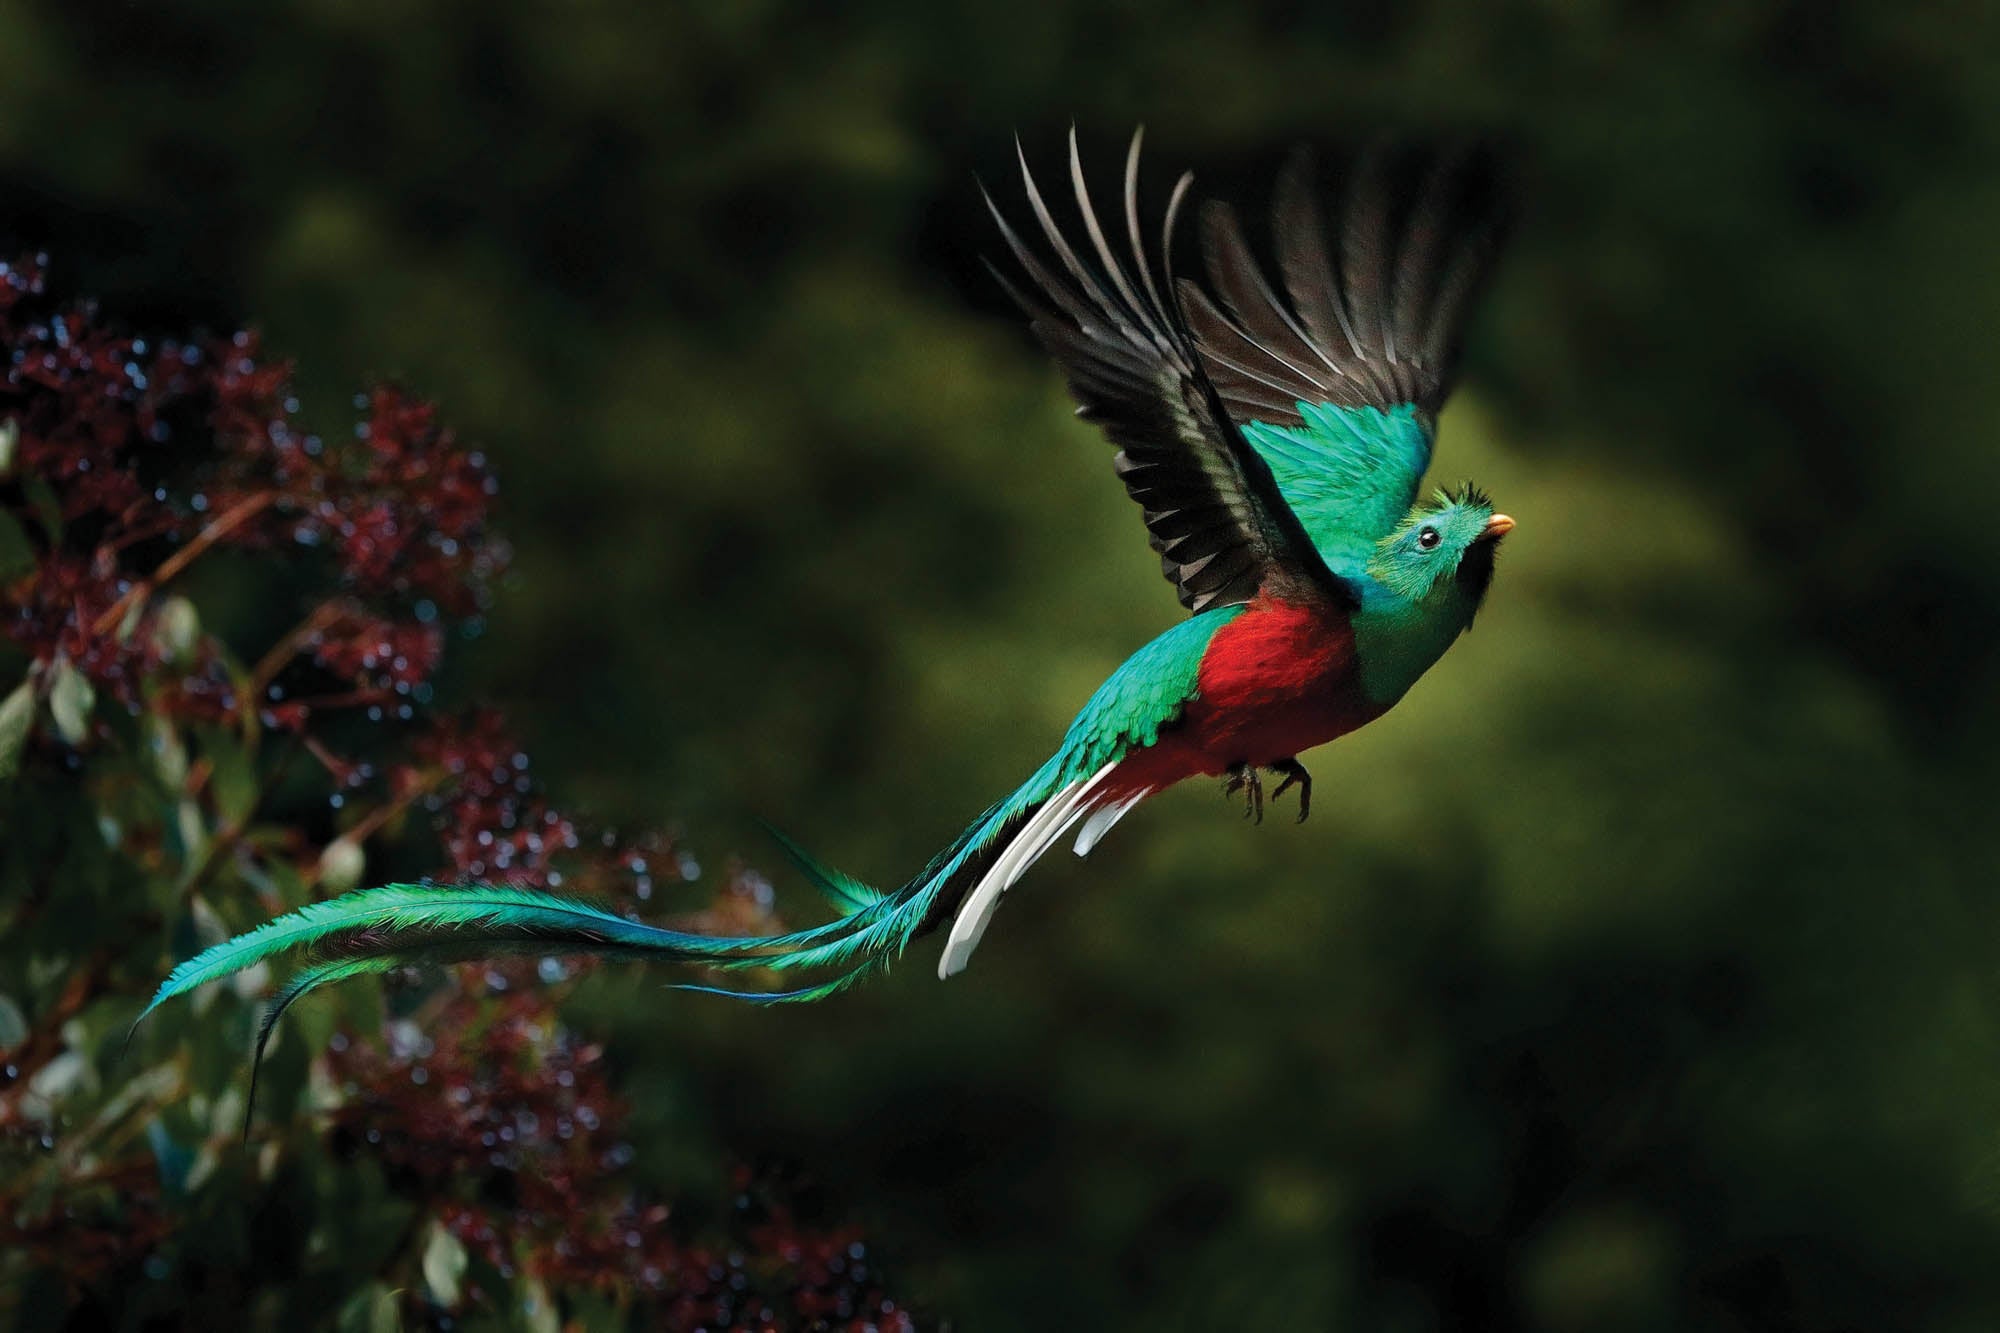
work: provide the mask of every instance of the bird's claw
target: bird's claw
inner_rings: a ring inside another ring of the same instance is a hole
[[[1246,794],[1244,818],[1262,823],[1264,796],[1261,778],[1253,765],[1243,762],[1231,767],[1224,778],[1223,793],[1227,797],[1243,790]]]
[[[1295,822],[1304,822],[1309,815],[1312,780],[1310,773],[1294,758],[1289,758],[1271,766],[1273,771],[1284,775],[1283,780],[1270,794],[1273,801],[1294,785],[1298,787],[1299,810]]]
[[[1240,791],[1245,793],[1245,818],[1258,823],[1262,822],[1266,797],[1257,766],[1242,761],[1226,771],[1222,794],[1229,797]],[[1309,815],[1312,781],[1310,773],[1294,758],[1288,758],[1267,766],[1272,772],[1283,776],[1283,780],[1270,792],[1269,799],[1273,801],[1295,786],[1298,790],[1299,812],[1295,822],[1304,822]]]

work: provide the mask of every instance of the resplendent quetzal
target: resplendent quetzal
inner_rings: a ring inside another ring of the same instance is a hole
[[[1331,235],[1308,159],[1296,155],[1277,182],[1272,231],[1284,296],[1270,286],[1229,207],[1210,203],[1200,217],[1209,288],[1173,278],[1170,250],[1192,177],[1181,176],[1167,208],[1157,256],[1147,254],[1136,199],[1140,137],[1134,136],[1124,173],[1124,237],[1108,236],[1088,196],[1072,132],[1069,167],[1085,242],[1066,239],[1022,161],[1027,200],[1051,253],[1041,257],[987,201],[1034,294],[1009,284],[1087,417],[1120,448],[1113,462],[1190,617],[1139,649],[1089,698],[1053,755],[899,889],[885,893],[820,864],[781,837],[786,853],[842,914],[825,925],[776,937],[716,938],[658,928],[582,902],[506,886],[388,885],[308,906],[198,954],[169,975],[149,1007],[297,945],[312,953],[271,1004],[258,1049],[285,1007],[321,984],[425,959],[572,952],[680,962],[715,970],[819,970],[831,976],[779,993],[688,985],[763,1003],[827,997],[892,962],[916,938],[948,924],[940,976],[962,971],[1006,891],[1049,849],[1069,836],[1082,856],[1142,799],[1191,776],[1218,775],[1261,817],[1263,769],[1283,776],[1272,798],[1295,786],[1303,820],[1313,784],[1296,756],[1382,716],[1471,624],[1492,579],[1496,547],[1514,523],[1472,487],[1419,499],[1470,298],[1488,271],[1500,230],[1491,188],[1470,158],[1365,164],[1342,191]]]

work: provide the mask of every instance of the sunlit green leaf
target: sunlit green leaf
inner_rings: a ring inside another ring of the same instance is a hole
[[[49,689],[49,708],[58,733],[70,745],[80,745],[89,735],[89,719],[95,704],[95,691],[87,677],[66,659],[59,659],[54,666]]]
[[[425,1244],[421,1265],[425,1281],[433,1300],[448,1308],[457,1307],[461,1297],[460,1285],[467,1266],[467,1253],[463,1244],[441,1223],[433,1222]]]
[[[170,719],[158,713],[148,713],[142,727],[143,743],[152,759],[154,770],[162,786],[172,790],[178,790],[186,780],[188,768],[187,750],[178,729]]]
[[[33,680],[25,680],[0,701],[0,779],[10,778],[17,772],[21,753],[32,730],[36,710]]]
[[[523,1286],[519,1300],[524,1324],[529,1333],[561,1333],[562,1323],[557,1304],[539,1279],[529,1279]]]
[[[160,602],[153,616],[152,636],[155,648],[167,662],[177,665],[185,665],[191,660],[201,634],[200,616],[193,602],[184,596],[172,595]]]
[[[358,886],[366,868],[366,857],[363,848],[352,838],[341,836],[330,841],[323,850],[319,859],[319,886],[326,895],[333,896],[346,893]]]
[[[400,1325],[398,1302],[393,1291],[381,1282],[370,1282],[357,1289],[341,1306],[336,1318],[336,1327],[340,1333],[396,1333]]]
[[[52,1106],[57,1106],[83,1091],[96,1077],[86,1056],[79,1050],[65,1050],[39,1069],[30,1080],[29,1090],[32,1095]]]

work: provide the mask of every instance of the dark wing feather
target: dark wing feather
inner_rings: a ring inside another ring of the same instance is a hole
[[[1248,601],[1267,581],[1314,586],[1346,602],[1349,591],[1328,570],[1278,491],[1267,464],[1244,440],[1206,374],[1181,310],[1162,296],[1175,290],[1169,256],[1175,222],[1191,179],[1183,175],[1169,205],[1161,236],[1162,284],[1142,243],[1136,200],[1137,168],[1142,135],[1135,134],[1127,157],[1124,197],[1130,265],[1115,252],[1091,204],[1072,130],[1069,165],[1075,199],[1095,263],[1087,262],[1061,233],[1022,157],[1021,168],[1027,199],[1057,264],[1045,263],[987,199],[1009,249],[1039,293],[1030,296],[996,271],[1001,283],[1030,316],[1031,327],[1063,372],[1082,417],[1099,425],[1120,450],[1113,465],[1131,497],[1140,504],[1152,546],[1161,556],[1163,571],[1191,612]]]
[[[1285,296],[1275,293],[1246,242],[1232,210],[1219,202],[1204,206],[1202,239],[1212,296],[1186,281],[1180,284],[1181,298],[1202,359],[1229,416],[1237,423],[1302,424],[1298,402],[1385,408],[1411,403],[1433,418],[1452,386],[1465,313],[1495,254],[1503,227],[1502,209],[1482,162],[1465,152],[1419,162],[1413,178],[1378,153],[1365,160],[1349,181],[1339,212],[1338,232],[1330,239],[1310,157],[1300,151],[1280,175],[1273,204],[1274,245]]]

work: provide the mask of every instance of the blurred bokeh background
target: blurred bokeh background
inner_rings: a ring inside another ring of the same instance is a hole
[[[1206,785],[1172,792],[1124,823],[1087,864],[1053,857],[1011,898],[966,977],[940,985],[926,949],[864,992],[801,1011],[751,1011],[608,969],[568,1007],[635,1104],[633,1176],[670,1192],[719,1157],[791,1163],[865,1227],[904,1300],[955,1329],[1979,1329],[2000,1321],[2000,933],[1994,844],[2000,379],[1990,368],[2000,297],[2000,16],[1980,6],[1854,3],[866,4],[0,4],[0,231],[133,322],[256,324],[271,355],[296,358],[304,419],[342,422],[355,388],[388,375],[425,394],[494,461],[515,562],[478,640],[455,647],[443,696],[504,706],[552,793],[610,823],[675,829],[706,864],[769,863],[756,815],[862,877],[895,883],[1042,758],[1096,681],[1179,612],[1094,436],[977,261],[997,249],[974,176],[1013,200],[1012,135],[1053,170],[1070,122],[1102,169],[1144,121],[1156,190],[1183,166],[1256,213],[1284,148],[1391,132],[1496,138],[1511,149],[1525,209],[1444,419],[1438,480],[1478,479],[1518,521],[1481,623],[1387,720],[1317,755],[1314,820],[1249,827]],[[774,871],[800,920],[818,909]]]

